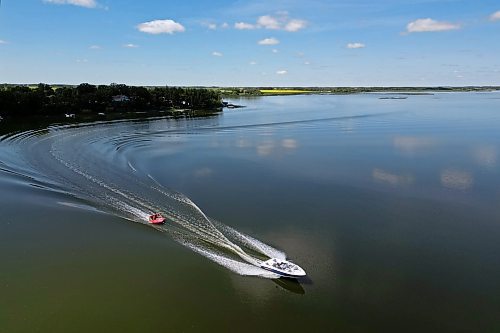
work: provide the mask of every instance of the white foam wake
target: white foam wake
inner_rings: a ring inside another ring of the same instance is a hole
[[[96,135],[97,128],[86,127],[73,133],[70,129],[63,128],[52,131],[42,137],[30,136],[26,140],[33,140],[30,145],[28,141],[22,146],[23,158],[30,162],[32,168],[26,170],[39,176],[40,181],[45,179],[54,183],[57,189],[63,189],[67,193],[88,201],[90,205],[102,211],[112,213],[123,218],[148,225],[148,216],[154,212],[162,212],[169,222],[163,226],[153,226],[158,230],[171,234],[175,240],[216,263],[238,274],[274,278],[278,276],[259,267],[264,258],[286,258],[285,253],[208,217],[191,199],[180,193],[167,189],[149,174],[145,175],[135,168],[129,160],[117,155],[113,146],[106,145],[109,141],[99,142],[105,135]],[[15,170],[24,170],[16,167]]]

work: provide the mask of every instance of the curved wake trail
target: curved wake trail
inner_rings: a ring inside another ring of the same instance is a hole
[[[150,175],[144,175],[126,159],[116,147],[117,138],[128,128],[120,128],[120,124],[100,124],[80,127],[64,126],[54,126],[44,131],[29,131],[2,137],[0,141],[0,152],[7,148],[10,158],[6,163],[2,162],[1,170],[18,174],[31,180],[35,179],[49,189],[64,192],[84,200],[101,211],[108,212],[131,221],[148,225],[148,216],[153,212],[162,212],[168,220],[167,224],[160,226],[152,226],[157,230],[168,233],[179,243],[237,274],[274,278],[279,276],[260,268],[261,260],[273,257],[286,259],[285,253],[206,216],[204,212],[191,200],[183,194],[165,188]]]

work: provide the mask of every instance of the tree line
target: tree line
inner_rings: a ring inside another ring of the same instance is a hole
[[[445,92],[464,92],[487,91],[496,91],[500,90],[500,86],[470,86],[456,87],[446,86],[424,87],[385,87],[381,86],[367,87],[297,87],[290,86],[286,87],[229,87],[219,88],[222,95],[227,97],[240,96],[248,96],[279,95],[287,95],[288,93],[282,91],[287,90],[292,90],[296,94],[300,94],[301,90],[305,94],[338,94],[377,93],[389,92],[410,93],[422,93]]]
[[[219,108],[223,105],[220,92],[216,90],[203,88],[161,87],[155,87],[151,88],[134,86],[128,86],[124,84],[94,85],[83,83],[77,86],[67,86],[55,87],[41,83],[34,87],[5,85],[0,86],[0,116],[47,115],[56,115],[72,113],[93,112],[97,113],[106,112],[151,111],[169,110],[174,108],[187,109],[210,109]]]

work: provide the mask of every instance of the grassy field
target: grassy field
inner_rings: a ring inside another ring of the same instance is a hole
[[[313,91],[308,90],[304,90],[286,89],[270,89],[268,90],[261,90],[259,91],[263,94],[297,94],[308,93],[312,93]]]

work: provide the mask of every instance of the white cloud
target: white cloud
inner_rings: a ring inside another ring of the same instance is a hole
[[[89,8],[96,8],[98,3],[94,0],[44,0],[45,3],[60,4],[67,4],[72,5]]]
[[[491,14],[490,19],[491,21],[495,21],[500,20],[500,10],[498,11],[494,12],[496,13]]]
[[[128,44],[124,44],[123,47],[128,48],[138,48],[139,46],[135,44],[129,43]]]
[[[251,65],[257,65],[257,62],[256,61],[252,61],[248,63]]]
[[[276,38],[266,38],[264,39],[259,41],[258,44],[261,45],[276,45],[280,43]]]
[[[450,22],[437,21],[430,18],[423,19],[418,19],[412,22],[408,23],[407,28],[407,33],[420,32],[430,32],[443,31],[456,30],[461,28],[460,24],[448,23]]]
[[[211,22],[202,22],[201,25],[209,29],[209,30],[213,30],[224,29],[228,28],[229,26],[227,23],[223,23],[219,25],[217,23]]]
[[[97,45],[92,45],[88,48],[91,49],[96,50],[101,49],[101,46]]]
[[[0,44],[7,44],[7,42],[3,40],[0,40]]]
[[[303,20],[294,19],[290,21],[284,26],[284,30],[291,32],[295,32],[300,30],[306,27],[307,26],[307,22]]]
[[[279,52],[277,49],[272,49],[272,53],[276,53],[275,54]]]
[[[252,24],[251,24],[243,22],[237,22],[239,23],[235,23],[235,29],[242,30],[251,30],[257,28]]]
[[[278,20],[278,19],[268,15],[266,15],[258,18],[257,23],[259,27],[262,27],[266,29],[272,29],[277,30],[281,28],[281,24]]]
[[[150,34],[173,34],[177,32],[184,32],[185,28],[181,24],[169,19],[165,20],[156,20],[143,23],[140,24],[136,27],[139,31]]]
[[[221,57],[224,55],[220,52],[215,51],[211,53],[213,54],[212,55],[217,57]]]
[[[279,75],[284,75],[288,74],[288,71],[286,70],[280,70],[275,73]]]
[[[353,42],[355,43],[349,43],[345,46],[350,49],[354,49],[365,48],[365,44],[357,42]]]
[[[310,62],[309,61],[305,61],[304,64],[305,65],[310,65]]]
[[[281,12],[276,16],[266,15],[258,17],[258,18],[255,24],[250,23],[242,22],[235,23],[235,28],[239,30],[264,29],[275,30],[282,30],[290,32],[296,32],[303,29],[307,26],[307,21],[299,19],[293,19],[289,18],[287,12]]]

